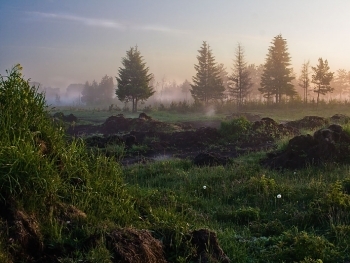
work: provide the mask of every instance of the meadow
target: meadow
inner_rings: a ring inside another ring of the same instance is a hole
[[[63,126],[47,116],[52,110],[45,105],[45,97],[23,79],[20,68],[15,68],[0,80],[0,126],[2,136],[0,142],[0,262],[226,262],[213,251],[212,244],[206,243],[205,260],[203,254],[198,255],[198,247],[191,242],[191,232],[205,228],[216,234],[219,245],[231,262],[275,262],[322,263],[347,262],[350,258],[350,164],[327,163],[298,170],[272,170],[262,167],[259,161],[267,152],[258,152],[242,155],[226,165],[198,167],[187,159],[175,159],[124,166],[101,153],[89,151],[81,138],[68,140]],[[293,106],[277,108],[261,106],[254,110],[247,108],[249,112],[280,121],[297,119],[310,115],[329,117],[337,113],[348,114],[347,104],[335,105],[327,104],[322,108]],[[152,118],[167,122],[205,120],[223,120],[228,112],[223,111],[210,116],[203,113],[181,114],[176,112],[152,111],[148,113]],[[100,123],[112,113],[102,109],[75,109],[67,107],[54,109],[68,114],[72,113],[85,123]],[[147,248],[146,244],[158,244],[162,249],[160,255]],[[282,138],[277,147],[284,147],[288,138]],[[124,113],[129,117],[138,116],[130,113]],[[350,129],[344,124],[345,131]],[[143,235],[145,230],[150,235]]]

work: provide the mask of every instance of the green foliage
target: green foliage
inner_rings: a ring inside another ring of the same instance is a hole
[[[271,246],[271,251],[268,256],[271,262],[305,262],[307,260],[313,262],[318,262],[320,261],[326,263],[336,262],[339,255],[338,254],[333,244],[332,244],[323,237],[313,234],[308,233],[304,231],[299,232],[296,228],[283,233],[281,236],[276,237],[271,240],[275,246]]]
[[[140,52],[136,46],[131,48],[125,53],[127,53],[126,57],[122,59],[123,68],[119,68],[119,71],[117,79],[118,83],[118,87],[116,91],[116,94],[119,100],[125,102],[132,101],[132,112],[137,112],[137,108],[138,102],[146,100],[150,97],[155,93],[154,89],[150,86],[150,82],[152,78],[152,74],[148,73],[148,68],[143,60]]]
[[[250,77],[250,73],[247,68],[247,63],[245,62],[244,53],[243,47],[239,43],[237,46],[235,59],[233,67],[233,72],[229,79],[230,80],[229,85],[229,90],[234,99],[237,101],[238,107],[240,109],[244,101],[247,97],[253,84]]]
[[[83,89],[82,94],[81,101],[86,104],[89,105],[96,105],[107,104],[111,102],[113,97],[114,91],[114,87],[113,78],[106,75],[100,80],[102,81],[98,84],[95,80],[92,83],[86,82]],[[114,107],[111,105],[110,110]]]
[[[252,127],[252,123],[248,121],[245,117],[241,117],[229,121],[225,121],[221,122],[221,125],[219,131],[222,135],[230,140],[236,140],[240,138],[244,138],[247,137]]]
[[[328,60],[323,61],[323,59],[319,57],[319,63],[316,67],[312,67],[314,74],[312,74],[312,83],[315,84],[314,92],[317,93],[317,105],[319,105],[319,98],[320,94],[323,95],[333,91],[333,89],[330,85],[330,83],[333,78],[333,72],[329,72]]]
[[[278,103],[282,102],[282,96],[286,95],[290,97],[296,96],[296,92],[293,85],[291,82],[294,78],[292,75],[292,68],[288,68],[290,65],[290,57],[287,51],[287,43],[285,39],[283,39],[281,34],[278,34],[271,43],[273,45],[269,47],[269,51],[264,66],[264,70],[261,79],[261,88],[257,89],[269,100],[275,97],[275,102]]]
[[[233,211],[233,218],[238,224],[247,223],[252,222],[250,221],[255,221],[259,219],[259,214],[260,210],[257,208],[247,207],[243,207]]]
[[[18,63],[11,71],[7,71],[8,76],[0,76],[0,130],[3,135],[0,142],[0,189],[2,199],[14,195],[18,195],[23,192],[29,193],[35,185],[44,191],[38,191],[38,194],[47,191],[54,191],[55,186],[49,183],[56,177],[50,162],[43,160],[43,156],[49,156],[54,159],[59,147],[63,147],[63,130],[60,128],[55,128],[45,109],[45,99],[43,94],[37,93],[37,88],[29,86],[29,83],[22,78],[21,67]]]
[[[198,65],[195,65],[195,69],[197,72],[193,79],[194,85],[191,84],[192,89],[190,91],[194,99],[201,102],[208,103],[209,101],[223,98],[223,94],[225,90],[221,79],[219,73],[215,60],[209,45],[204,41],[197,57],[198,61]]]

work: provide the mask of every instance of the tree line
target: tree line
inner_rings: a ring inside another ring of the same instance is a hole
[[[301,73],[297,80],[291,66],[291,58],[288,52],[287,41],[279,33],[271,42],[264,64],[257,67],[253,64],[247,65],[243,46],[238,42],[232,67],[232,73],[228,74],[223,64],[216,63],[211,46],[204,40],[197,56],[198,63],[194,65],[196,73],[192,78],[192,83],[188,83],[190,93],[195,102],[206,104],[219,100],[231,100],[236,102],[238,109],[253,95],[253,87],[267,102],[279,104],[283,101],[296,99],[299,95],[294,82],[298,81],[298,86],[303,90],[303,99],[305,103],[309,103],[310,91],[315,93],[317,106],[320,100],[320,95],[326,95],[334,90],[333,85],[337,86],[340,91],[340,95],[348,89],[350,78],[350,73],[345,70],[338,70],[336,79],[331,71],[327,61],[320,57],[316,66],[310,67],[310,61],[305,62],[302,66]],[[122,60],[122,67],[118,69],[117,86],[114,90],[113,78],[106,76],[99,82],[86,83],[82,95],[82,102],[89,104],[107,100],[114,93],[121,102],[132,102],[132,111],[136,113],[139,103],[147,100],[155,93],[153,73],[151,74],[137,46],[130,48]]]

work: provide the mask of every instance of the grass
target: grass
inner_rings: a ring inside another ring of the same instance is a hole
[[[239,157],[227,166],[205,167],[195,167],[190,160],[171,160],[121,167],[114,159],[124,154],[124,149],[112,145],[108,150],[115,155],[108,159],[103,152],[88,151],[81,140],[66,141],[63,129],[49,119],[43,96],[22,77],[19,65],[0,78],[0,127],[2,136],[0,140],[0,205],[4,210],[0,210],[0,262],[36,262],[43,259],[29,250],[24,238],[17,236],[23,231],[33,238],[31,244],[38,244],[38,252],[57,257],[48,259],[53,262],[113,262],[114,252],[106,240],[111,231],[122,228],[145,229],[162,242],[166,259],[170,262],[190,262],[195,250],[187,239],[190,232],[197,229],[206,228],[216,232],[221,246],[232,262],[343,262],[349,259],[350,225],[350,166],[331,163],[318,167],[310,167],[297,171],[272,171],[259,166],[259,160],[265,153],[253,153]],[[163,116],[165,121],[190,117],[190,115],[156,113],[152,116]],[[25,232],[25,228],[18,228],[23,221],[31,231]],[[98,112],[98,120],[102,119],[102,113]],[[281,142],[279,147],[285,147],[286,142]],[[283,118],[282,113],[271,112]],[[142,147],[132,149],[142,152]],[[42,243],[45,250],[39,250]]]

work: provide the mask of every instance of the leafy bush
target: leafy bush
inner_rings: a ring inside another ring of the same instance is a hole
[[[244,117],[239,117],[241,118],[234,119],[230,121],[225,121],[221,122],[221,126],[219,130],[219,131],[222,135],[223,136],[230,140],[236,140],[240,138],[246,138],[251,130],[252,126],[251,122],[250,122]]]

